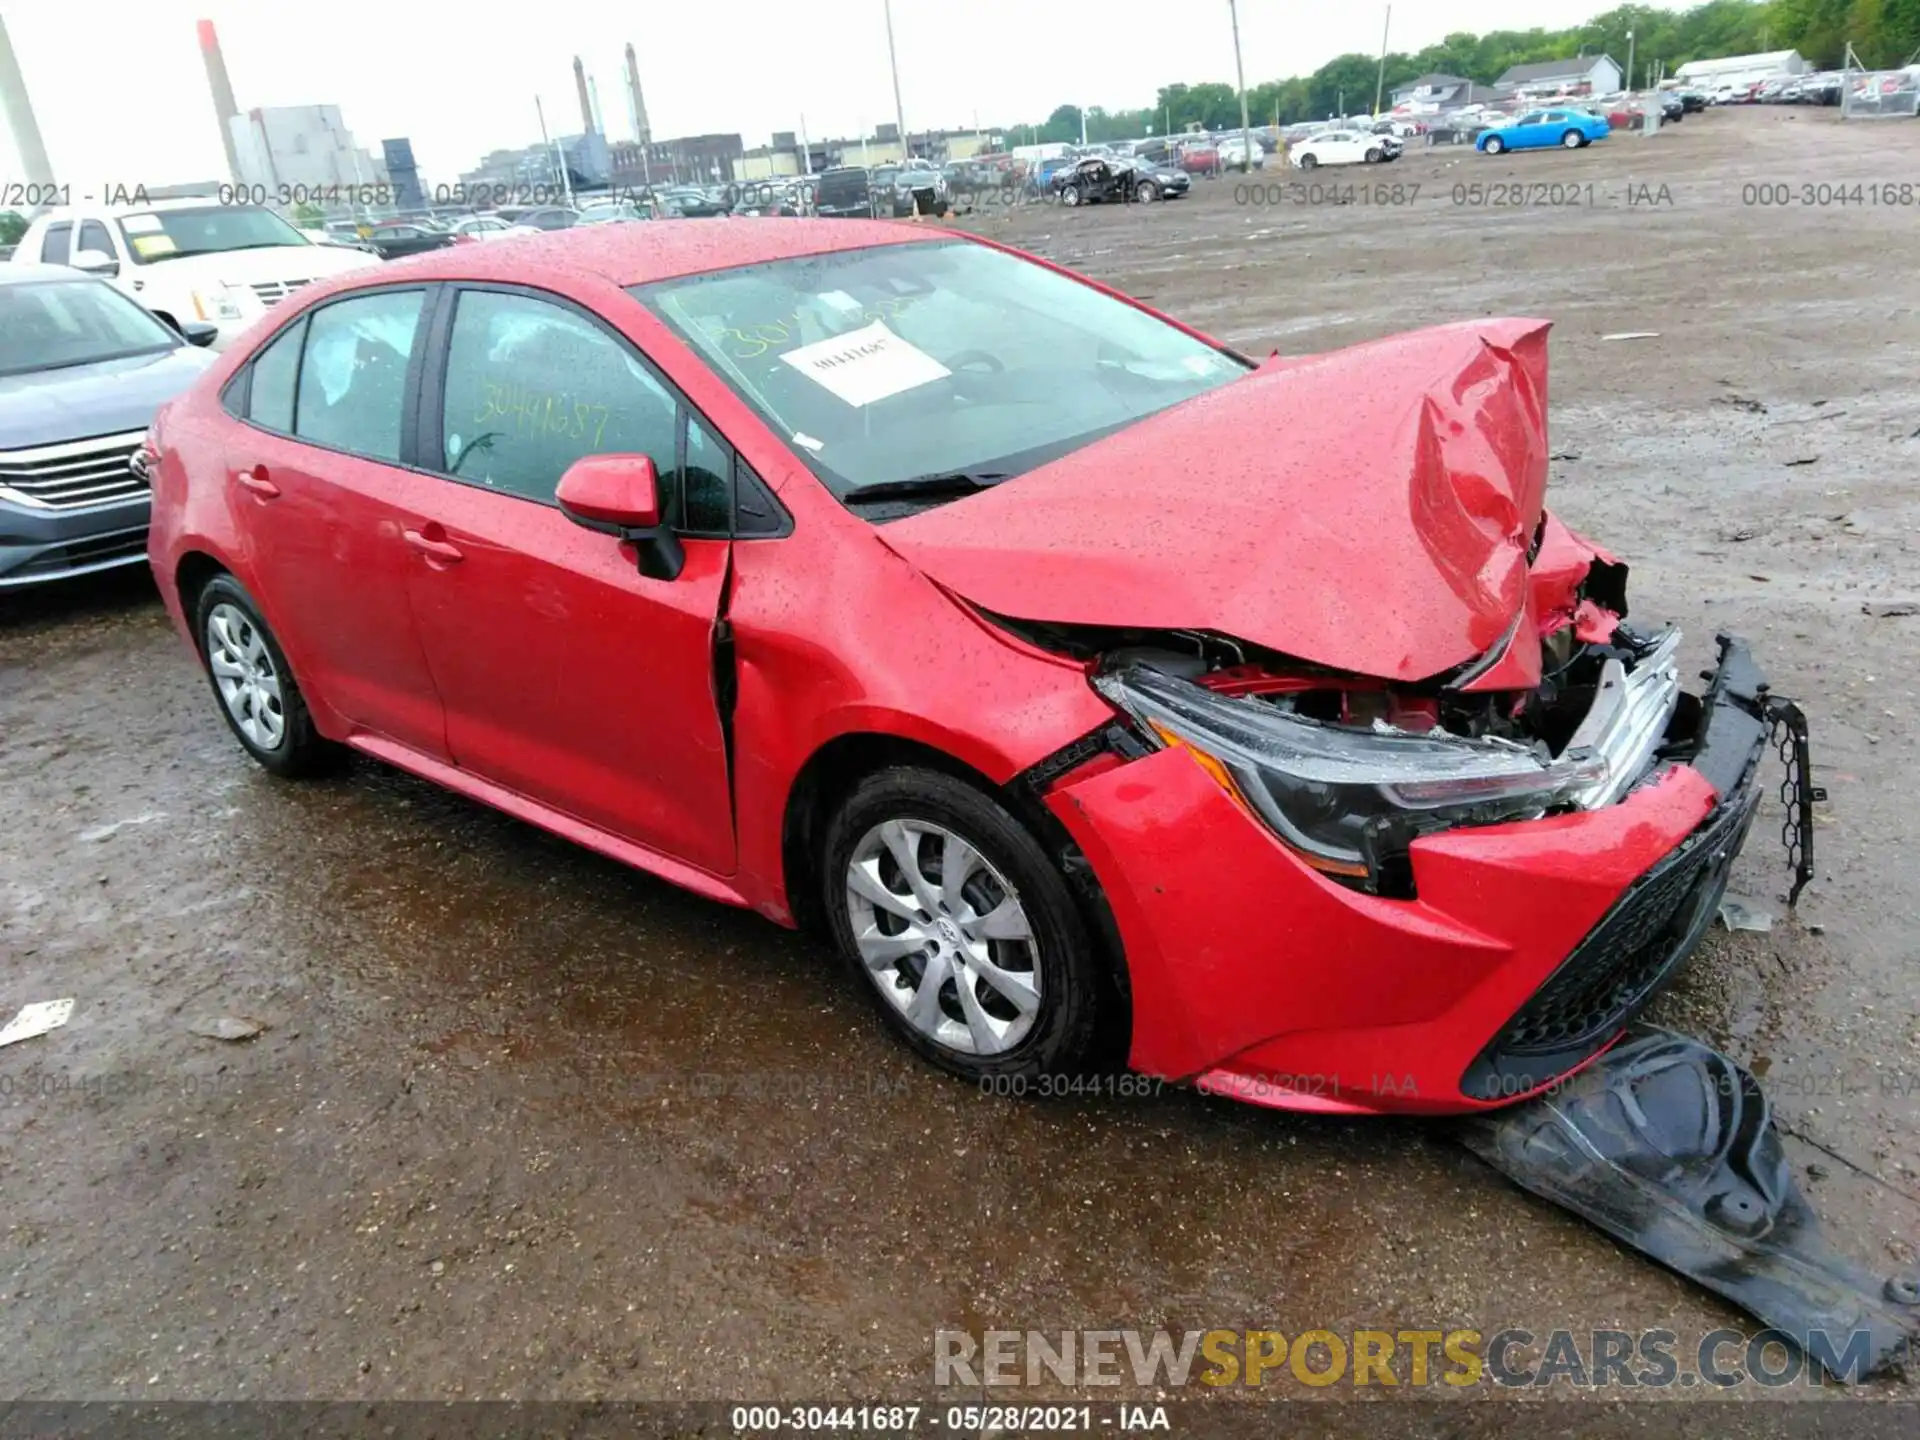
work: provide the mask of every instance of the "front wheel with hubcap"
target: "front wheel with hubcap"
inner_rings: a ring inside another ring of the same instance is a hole
[[[318,734],[292,671],[251,597],[230,575],[219,575],[205,586],[195,604],[196,632],[210,681],[229,727],[256,761],[275,774],[292,777],[321,772],[338,756],[338,749]]]
[[[1159,192],[1154,183],[1143,181],[1137,186],[1135,194],[1137,201],[1144,203],[1151,203],[1157,200]]]
[[[1060,197],[1062,203],[1070,207],[1079,205],[1082,197],[1078,187],[1069,184],[1061,190]]]
[[[1489,154],[1498,155],[1504,151],[1505,147],[1504,143],[1499,137],[1495,136],[1487,139],[1484,143],[1484,151]]]
[[[1064,877],[1029,831],[988,794],[950,775],[914,766],[880,770],[856,786],[827,831],[823,899],[838,949],[862,976],[890,1027],[923,1057],[966,1078],[1072,1072],[1097,1055],[1108,979]]]

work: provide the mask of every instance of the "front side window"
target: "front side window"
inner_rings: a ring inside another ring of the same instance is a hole
[[[94,251],[102,254],[111,259],[115,258],[114,246],[105,226],[101,222],[92,220],[81,223],[75,253],[82,251]]]
[[[422,311],[423,291],[378,292],[325,305],[310,315],[299,379],[294,430],[302,439],[389,463],[399,462],[408,363]]]
[[[177,336],[145,310],[108,284],[90,279],[0,284],[0,377],[50,370],[170,350],[180,344]]]
[[[449,476],[550,504],[562,474],[576,459],[603,453],[639,453],[653,460],[664,497],[672,495],[677,456],[677,402],[627,349],[601,328],[567,308],[523,295],[467,290],[458,297],[448,354],[444,393],[442,468]]]
[[[270,209],[253,206],[221,206],[212,204],[125,215],[118,222],[136,264],[156,263],[181,257],[241,250],[311,245],[311,241]]]
[[[712,368],[770,423],[803,461],[842,499],[863,487],[960,473],[1011,477],[1245,374],[1250,365],[1150,314],[1042,266],[969,241],[941,241],[871,247],[739,268],[635,287],[632,292],[689,342]]]

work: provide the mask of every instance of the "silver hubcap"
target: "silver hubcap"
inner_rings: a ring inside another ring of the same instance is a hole
[[[937,824],[905,819],[887,821],[870,829],[855,848],[845,876],[852,932],[867,972],[883,995],[920,1034],[955,1051],[987,1056],[1015,1047],[1032,1029],[1042,998],[1037,946],[1017,891],[969,842]]]
[[[209,667],[231,718],[248,740],[265,751],[277,748],[286,734],[281,682],[258,628],[243,611],[228,603],[217,604],[208,616],[206,634]]]

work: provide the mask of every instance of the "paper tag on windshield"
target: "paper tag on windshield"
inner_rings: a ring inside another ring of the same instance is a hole
[[[783,353],[779,358],[851,406],[860,407],[949,376],[950,369],[895,334],[880,321],[862,329]]]
[[[133,237],[131,242],[137,255],[143,258],[151,258],[177,251],[177,244],[171,236],[164,234],[154,235],[142,235]]]

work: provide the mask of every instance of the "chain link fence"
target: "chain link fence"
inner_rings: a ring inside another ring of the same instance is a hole
[[[1844,118],[1912,118],[1920,113],[1920,67],[1910,67],[1904,70],[1849,72],[1842,89],[1842,113]]]

